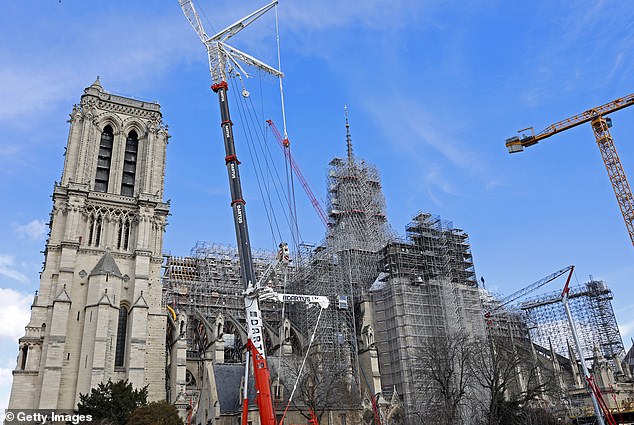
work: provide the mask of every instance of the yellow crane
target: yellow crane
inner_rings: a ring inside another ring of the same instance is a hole
[[[607,171],[631,240],[634,246],[634,199],[609,129],[612,125],[611,119],[606,115],[634,104],[634,93],[589,110],[551,125],[536,135],[532,127],[517,131],[521,133],[530,130],[531,135],[516,136],[506,139],[506,146],[510,154],[523,151],[525,147],[531,146],[553,135],[584,123],[590,122]]]

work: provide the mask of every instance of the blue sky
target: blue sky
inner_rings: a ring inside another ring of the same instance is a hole
[[[345,155],[344,104],[348,105],[355,155],[375,164],[381,172],[390,223],[401,235],[407,222],[420,210],[435,212],[469,233],[476,270],[496,292],[510,293],[572,263],[576,266],[575,282],[585,282],[590,274],[607,282],[616,296],[613,303],[626,347],[634,333],[634,300],[631,295],[634,253],[591,130],[587,124],[548,139],[521,154],[509,156],[503,142],[521,128],[534,125],[536,132],[559,120],[631,93],[634,86],[634,7],[629,2],[581,1],[329,1],[282,0],[279,10],[282,57],[289,134],[295,156],[318,198],[326,198],[325,170],[332,157]],[[0,317],[0,408],[6,405],[17,352],[17,341],[28,319],[33,290],[37,289],[53,182],[60,179],[70,110],[98,74],[106,91],[160,102],[170,133],[165,197],[171,199],[172,214],[165,238],[165,251],[185,256],[197,240],[234,243],[216,97],[211,94],[205,51],[175,1],[84,2],[77,0],[18,2],[0,0],[0,192],[4,201],[0,213],[0,297],[6,301]],[[274,249],[246,153],[241,155],[252,242],[255,247]],[[236,36],[234,45],[272,64],[276,63],[273,14]],[[208,33],[213,33],[265,3],[254,1],[199,1]],[[625,171],[634,178],[634,110],[614,113],[612,133]],[[247,83],[253,99],[281,127],[275,80],[255,78]],[[307,241],[319,242],[324,230],[302,192],[297,194],[302,237]]]

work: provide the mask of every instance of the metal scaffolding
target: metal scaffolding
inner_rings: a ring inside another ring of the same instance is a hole
[[[378,253],[394,236],[387,223],[384,196],[381,190],[380,176],[376,168],[362,160],[357,159],[353,156],[349,128],[347,124],[348,155],[346,159],[336,158],[331,161],[327,172],[329,228],[322,244],[308,251],[293,281],[293,290],[331,297],[331,308],[323,312],[320,321],[320,331],[317,338],[318,349],[326,354],[329,363],[323,370],[335,369],[343,365],[347,367],[349,383],[359,397],[361,382],[358,357],[358,345],[359,325],[355,308],[367,292],[378,273]],[[295,322],[301,323],[304,329],[311,329],[316,325],[317,311],[309,311],[299,316],[291,316]]]
[[[379,356],[384,395],[390,394],[395,387],[402,397],[408,412],[413,412],[420,408],[420,386],[412,372],[417,369],[417,353],[436,336],[462,332],[472,336],[484,337],[485,331],[482,310],[467,234],[460,229],[454,229],[451,223],[429,213],[418,213],[406,227],[407,240],[393,241],[381,250],[379,261],[380,274],[370,289],[375,308],[376,340]]]
[[[615,356],[624,354],[624,346],[612,307],[611,302],[614,296],[604,281],[591,280],[586,283],[570,289],[569,301],[573,319],[580,337],[584,360],[592,361],[594,345],[598,345],[606,359],[613,360]],[[547,348],[550,340],[556,353],[568,358],[568,343],[572,344],[572,340],[561,301],[561,292],[557,291],[525,301],[520,305],[521,310],[525,313],[531,336],[533,342]]]
[[[342,369],[352,397],[340,401],[341,407],[355,403],[359,407],[365,386],[359,358],[360,342],[365,339],[363,347],[376,349],[379,361],[383,398],[389,400],[395,387],[409,411],[417,409],[421,393],[412,374],[417,351],[435,336],[456,332],[483,337],[485,329],[480,298],[467,233],[430,213],[418,213],[406,227],[406,239],[398,238],[387,223],[385,202],[378,171],[374,166],[354,157],[347,124],[347,158],[333,158],[327,171],[328,191],[328,231],[322,243],[316,246],[302,245],[295,265],[289,269],[288,292],[329,296],[332,306],[323,312],[300,305],[286,305],[285,311],[300,339],[307,340],[319,321],[314,348],[322,360],[321,373],[340,373]],[[219,312],[234,317],[237,322],[244,321],[242,287],[236,247],[198,243],[192,250],[191,257],[167,257],[164,276],[165,302],[191,314],[196,309],[211,321]],[[259,277],[273,260],[274,252],[253,252],[256,273]],[[263,304],[264,318],[276,330],[281,318],[281,307]],[[226,361],[242,361],[238,353],[242,349],[226,340]],[[281,282],[277,277],[267,284],[280,289]],[[225,329],[225,333],[231,334],[233,329]]]
[[[194,356],[197,349],[194,342],[195,336],[195,313],[199,312],[209,323],[213,323],[219,314],[232,319],[224,321],[225,362],[242,362],[242,352],[241,333],[245,333],[237,324],[245,323],[243,288],[240,273],[240,266],[236,246],[198,242],[192,249],[189,257],[166,256],[164,264],[163,281],[163,301],[179,312],[185,312],[189,317],[187,330],[188,348],[188,357]],[[275,252],[254,249],[253,254],[255,272],[258,278],[265,272],[275,257]],[[281,318],[279,305],[267,303],[262,306],[264,316],[271,329],[277,329]],[[280,288],[283,284],[279,276],[274,275],[268,284],[275,288]],[[267,339],[270,348],[273,335],[268,334]]]

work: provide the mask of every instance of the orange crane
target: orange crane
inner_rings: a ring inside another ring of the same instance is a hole
[[[631,240],[634,246],[634,198],[619,158],[609,129],[612,125],[611,118],[605,116],[634,104],[634,93],[589,110],[551,125],[536,135],[532,127],[517,131],[521,133],[530,129],[531,135],[522,134],[521,138],[516,136],[506,139],[506,146],[510,154],[520,152],[526,147],[532,146],[540,141],[560,132],[577,126],[586,122],[590,122],[607,171]]]
[[[283,138],[272,120],[266,120],[276,140],[284,152],[286,158],[295,173],[310,201],[318,215],[324,226],[328,227],[328,218],[321,205],[315,196],[303,175],[298,165],[290,151],[290,142],[288,138]]]

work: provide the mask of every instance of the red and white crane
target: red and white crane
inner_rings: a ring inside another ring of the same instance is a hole
[[[236,153],[227,94],[228,89],[227,78],[239,74],[250,77],[241,64],[246,64],[280,78],[283,76],[282,72],[227,44],[228,40],[278,4],[275,0],[210,37],[206,33],[194,5],[191,0],[178,0],[186,17],[206,48],[209,62],[209,68],[213,83],[211,87],[218,97],[221,116],[221,122],[225,151],[225,162],[228,174],[237,245],[244,288],[243,292],[248,339],[247,346],[247,359],[245,371],[245,389],[247,385],[249,356],[252,360],[253,374],[255,379],[256,397],[261,425],[277,425],[276,418],[271,396],[270,375],[265,353],[263,321],[259,301],[301,302],[318,305],[323,309],[329,307],[328,297],[291,294],[278,294],[265,286],[266,278],[256,279],[248,230],[246,213],[239,171],[239,162]],[[288,248],[286,244],[281,244],[275,264],[269,270],[289,262]],[[243,407],[243,424],[247,423],[248,406],[246,402]]]
[[[236,153],[227,94],[228,88],[227,77],[238,69],[244,77],[249,75],[241,65],[245,63],[270,74],[280,77],[283,75],[280,71],[227,44],[227,40],[248,26],[277,4],[275,0],[210,37],[206,33],[194,5],[191,0],[178,0],[186,17],[203,43],[208,53],[209,68],[213,83],[211,87],[218,97],[221,116],[221,124],[225,149],[225,162],[228,174],[236,236],[245,296],[245,306],[248,341],[247,345],[253,364],[253,371],[257,393],[256,401],[258,405],[262,425],[276,425],[276,420],[271,397],[270,384],[270,374],[266,359],[264,344],[263,322],[258,297],[249,295],[256,292],[256,278],[248,230],[245,203],[243,197],[239,169],[239,162]]]

